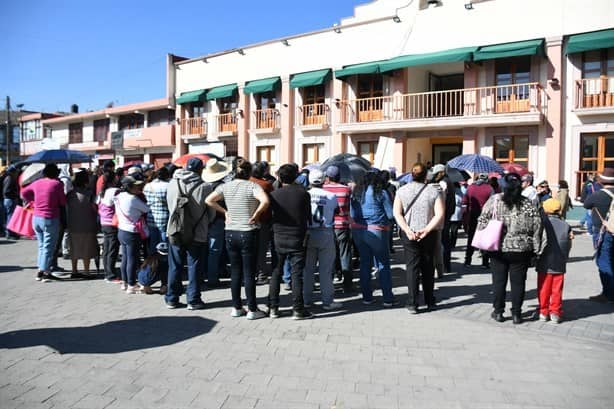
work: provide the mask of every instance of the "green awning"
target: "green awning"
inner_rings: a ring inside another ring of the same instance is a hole
[[[473,57],[473,53],[477,51],[478,47],[466,47],[423,54],[407,55],[394,58],[380,64],[380,72],[386,72],[408,67],[413,66],[425,65],[439,63],[460,62],[471,61]]]
[[[593,32],[573,35],[570,36],[568,40],[565,54],[581,52],[614,47],[614,29],[610,29],[606,30],[598,31]]]
[[[480,47],[474,54],[474,61],[479,61],[499,58],[536,55],[544,55],[544,48],[543,50],[544,39],[535,39],[537,40],[532,40],[509,43],[485,46]]]
[[[212,88],[207,92],[206,99],[211,100],[229,97],[233,96],[236,92],[238,87],[236,83],[234,84],[230,84],[222,86]]]
[[[350,65],[345,66],[341,69],[335,71],[336,78],[342,78],[347,77],[352,75],[365,74],[374,74],[380,72],[380,64],[386,62],[386,60],[377,61]]]
[[[176,103],[180,105],[183,104],[198,102],[203,102],[205,99],[206,89],[199,90],[180,93],[182,94],[177,98]]]
[[[330,80],[331,76],[331,69],[322,69],[324,70],[319,70],[296,74],[291,77],[290,84],[290,88],[296,88],[313,86],[320,85]]]
[[[274,77],[270,78],[262,79],[247,82],[244,88],[244,94],[254,94],[267,92],[274,91],[280,86],[281,82],[280,77]]]

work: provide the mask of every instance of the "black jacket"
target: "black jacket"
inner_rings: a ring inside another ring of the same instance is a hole
[[[601,228],[602,224],[599,214],[605,219],[607,216],[612,198],[606,193],[602,190],[596,192],[587,197],[583,204],[586,209],[596,209],[591,212],[592,216],[593,228],[598,231]],[[610,192],[614,193],[614,187],[606,187]],[[598,215],[597,210],[599,213]]]

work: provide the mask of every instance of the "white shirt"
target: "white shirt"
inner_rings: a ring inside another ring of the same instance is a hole
[[[123,191],[115,198],[115,206],[119,224],[118,227],[121,230],[133,233],[136,233],[135,223],[145,214],[149,211],[149,207],[141,199],[136,196]]]
[[[333,193],[317,187],[313,187],[309,191],[311,199],[311,223],[307,225],[310,229],[323,228],[332,228],[334,223],[334,213],[338,206],[336,195]]]

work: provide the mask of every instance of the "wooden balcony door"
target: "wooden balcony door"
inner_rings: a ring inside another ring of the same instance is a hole
[[[379,121],[383,119],[383,76],[380,74],[371,74],[367,75],[359,75],[357,85],[357,95],[359,99],[357,102],[356,110],[358,119],[358,122],[362,122]]]
[[[375,155],[377,150],[378,142],[376,141],[370,141],[366,142],[358,142],[357,145],[358,155],[367,160],[372,164],[374,163],[375,159]]]
[[[528,162],[529,150],[529,137],[526,135],[518,135],[516,136],[496,136],[494,139],[494,159],[500,163],[516,163],[521,165],[528,169],[529,161]]]
[[[527,85],[530,81],[530,75],[531,61],[530,57],[518,57],[514,58],[497,60],[495,68],[496,72],[496,85],[501,87],[496,89],[495,101],[496,100],[495,112],[499,113],[530,112],[530,87]]]
[[[275,157],[275,146],[271,145],[269,146],[257,146],[256,149],[256,155],[257,161],[265,161],[269,163],[269,165],[275,165],[274,161]]]
[[[303,144],[303,166],[316,163],[320,163],[320,161],[323,155],[324,144],[320,144],[316,143],[317,144]]]

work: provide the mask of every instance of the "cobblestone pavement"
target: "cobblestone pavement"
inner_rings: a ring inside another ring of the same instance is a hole
[[[219,289],[203,293],[208,308],[202,311],[166,310],[160,295],[125,295],[116,286],[99,280],[40,283],[34,281],[35,241],[0,242],[0,276],[3,280],[0,302],[0,408],[317,408],[325,409],[370,408],[611,408],[614,367],[614,304],[595,304],[585,299],[600,289],[588,235],[580,235],[575,242],[565,286],[565,322],[559,325],[531,321],[515,326],[509,320],[501,324],[490,320],[490,275],[480,267],[462,268],[462,246],[454,254],[454,272],[437,282],[438,311],[410,316],[402,306],[406,295],[399,247],[394,257],[395,293],[402,305],[392,309],[361,305],[359,297],[339,298],[344,304],[344,310],[326,313],[315,305],[316,319],[294,322],[288,315],[276,320],[249,321],[230,317],[230,289]],[[530,271],[527,284],[526,317],[530,317],[536,305],[534,271]],[[260,286],[257,291],[263,303],[268,287]],[[287,292],[281,305],[290,306]]]

